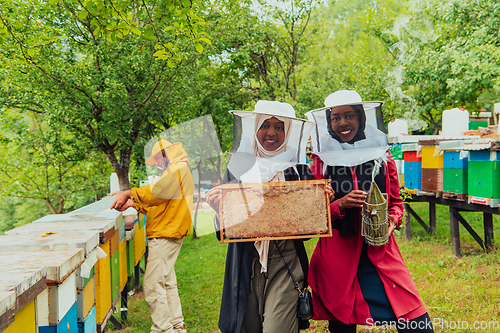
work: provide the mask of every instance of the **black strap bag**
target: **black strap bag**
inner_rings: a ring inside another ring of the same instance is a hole
[[[290,276],[299,295],[299,299],[298,303],[297,314],[300,319],[307,320],[311,319],[313,316],[313,308],[311,294],[307,288],[301,289],[298,283],[293,276],[291,271],[286,262],[278,246],[274,240],[274,243],[284,262]]]

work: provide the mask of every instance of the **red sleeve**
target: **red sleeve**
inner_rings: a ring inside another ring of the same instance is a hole
[[[311,159],[313,159],[313,162],[311,166],[311,169],[314,179],[323,179],[323,161],[317,155],[313,154],[311,154]]]
[[[341,213],[339,208],[338,203],[339,199],[334,201],[330,204],[330,212],[332,221],[335,220],[344,218],[345,214],[346,213]]]
[[[389,188],[388,195],[389,193],[389,202],[388,213],[396,217],[396,228],[400,227],[402,223],[403,209],[403,201],[400,197],[399,189],[400,189],[397,171],[396,165],[392,156],[390,152],[388,152],[389,157],[387,165],[389,180],[388,188]]]
[[[323,166],[324,166],[323,162],[317,155],[313,154],[311,154],[311,158],[313,159],[313,162],[311,166],[311,169],[314,179],[324,179],[323,172]],[[334,200],[330,205],[330,210],[331,218],[332,220],[341,219],[345,216],[341,213],[339,208],[338,205],[338,200]]]

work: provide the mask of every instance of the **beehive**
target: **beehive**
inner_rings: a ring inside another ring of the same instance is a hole
[[[438,146],[423,146],[422,149],[422,169],[442,169],[443,167],[443,153],[439,148]]]

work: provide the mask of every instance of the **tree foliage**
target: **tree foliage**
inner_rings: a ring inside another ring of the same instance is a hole
[[[119,178],[122,190],[129,188],[128,174],[132,149],[137,139],[151,131],[155,123],[167,109],[163,103],[164,91],[174,76],[204,49],[199,42],[210,43],[201,30],[203,20],[192,12],[194,5],[189,1],[149,1],[97,0],[93,1],[67,0],[38,1],[29,2],[12,0],[3,2],[0,12],[1,64],[0,80],[1,84],[0,105],[42,115],[51,126],[68,129],[74,134],[77,141],[99,149],[107,156]]]
[[[421,116],[429,124],[431,133],[437,133],[441,126],[441,115],[444,110],[454,107],[464,107],[472,112],[485,108],[491,110],[492,104],[500,98],[498,81],[499,61],[498,25],[500,18],[500,5],[494,1],[474,1],[455,0],[446,2],[436,1],[428,1],[422,2],[410,1],[403,5],[399,15],[394,15],[394,12],[379,16],[374,21],[376,33],[386,44],[397,60],[397,66],[389,73],[393,77],[391,98],[400,102],[399,107],[403,110],[411,111]]]
[[[55,130],[39,119],[39,114],[32,117],[21,116],[14,110],[4,110],[0,122],[0,126],[3,138],[0,143],[0,195],[28,199],[40,199],[46,202],[47,206],[53,214],[62,213],[68,201],[75,200],[75,196],[86,196],[90,193],[92,197],[105,195],[107,191],[107,179],[101,176],[110,172],[109,167],[102,155],[95,152],[87,152],[82,149],[75,149],[74,137],[65,131]]]

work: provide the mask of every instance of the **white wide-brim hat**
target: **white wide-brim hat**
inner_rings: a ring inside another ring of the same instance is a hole
[[[289,119],[305,122],[309,122],[309,120],[298,118],[296,117],[294,108],[291,104],[275,101],[259,100],[255,106],[254,111],[246,111],[236,110],[228,111],[234,115],[239,115],[240,117],[244,117],[257,114],[261,114],[273,116],[291,118]]]
[[[385,102],[379,101],[363,101],[360,95],[354,90],[339,90],[329,95],[325,100],[324,105],[325,103],[325,108],[321,109],[330,108],[346,105],[362,105],[365,110],[371,109],[380,106]]]

